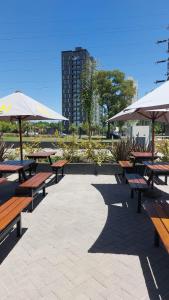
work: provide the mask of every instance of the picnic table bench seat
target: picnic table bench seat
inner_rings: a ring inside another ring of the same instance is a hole
[[[70,162],[67,160],[59,160],[57,161],[51,165],[52,168],[55,173],[56,177],[55,178],[56,184],[58,181],[58,170],[61,169],[62,169],[62,178],[64,175],[64,167]]]
[[[40,172],[38,173],[21,184],[19,186],[16,190],[16,194],[18,195],[22,195],[26,193],[28,193],[28,195],[32,197],[31,207],[30,211],[32,211],[34,206],[33,204],[35,196],[36,196],[38,192],[42,189],[43,191],[43,195],[44,197],[46,193],[45,188],[46,190],[46,180],[54,173],[50,172]]]
[[[135,197],[134,196],[134,191],[137,191],[138,193],[138,199],[137,212],[140,213],[141,211],[141,193],[148,189],[148,185],[146,181],[141,175],[133,173],[134,174],[130,174],[126,173],[125,176],[128,183],[130,187],[131,191],[131,198]]]
[[[168,253],[169,253],[169,205],[168,203],[164,201],[152,202],[148,202],[146,201],[143,206],[151,220],[154,226],[154,245],[157,247],[159,247],[159,240],[161,239],[162,242],[164,246]]]
[[[1,177],[0,180],[0,184],[3,184],[7,182],[7,179],[3,177]]]
[[[0,205],[0,240],[2,240],[8,232],[12,229],[15,224],[17,224],[17,236],[21,236],[22,234],[21,216],[21,212],[31,203],[32,199],[31,197],[12,197],[4,203],[5,204]]]
[[[124,161],[119,161],[119,164],[123,171],[122,175],[123,173],[123,178],[127,170],[133,168],[133,163],[127,160]]]

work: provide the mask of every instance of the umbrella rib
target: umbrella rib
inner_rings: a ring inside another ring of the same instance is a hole
[[[142,112],[141,113],[138,109],[137,113],[150,120],[152,120],[152,118],[148,116]]]
[[[166,113],[165,115],[165,112],[162,112],[162,113],[158,115],[158,119],[163,116],[165,117]]]

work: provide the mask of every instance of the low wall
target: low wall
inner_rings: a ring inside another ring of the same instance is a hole
[[[56,149],[56,145],[55,147],[54,142],[40,142],[40,148],[47,148]],[[7,141],[4,143],[8,146],[12,146],[13,145],[14,150],[15,148],[19,148],[20,144],[19,142],[11,142]],[[23,142],[23,144],[31,144],[32,142],[30,141],[28,142]]]
[[[66,174],[77,174],[100,175],[98,174],[107,175],[113,175],[119,173],[121,173],[121,170],[117,163],[105,163],[101,165],[103,166],[98,166],[94,164],[90,163],[70,163],[65,167],[64,172]],[[45,164],[40,163],[38,166],[37,171],[51,171],[51,166],[48,164],[43,163]]]

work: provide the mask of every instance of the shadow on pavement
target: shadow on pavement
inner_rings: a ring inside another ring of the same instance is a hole
[[[150,299],[154,300],[158,299],[169,300],[169,289],[168,285],[169,277],[169,257],[162,245],[158,249],[153,246],[154,230],[153,225],[144,211],[140,214],[136,214],[136,207],[137,203],[136,199],[130,199],[129,194],[130,194],[128,186],[116,184],[92,184],[102,195],[105,203],[108,207],[108,213],[106,222],[102,231],[97,239],[88,251],[90,253],[107,253],[129,255],[135,255],[139,257],[146,284]],[[163,193],[163,198],[167,197],[167,193]],[[122,188],[124,192],[120,192]]]
[[[0,264],[2,264],[2,263],[6,257],[7,257],[10,252],[16,245],[25,233],[26,233],[27,229],[28,228],[22,228],[22,235],[21,237],[17,237],[16,228],[13,228],[5,237],[0,243]]]

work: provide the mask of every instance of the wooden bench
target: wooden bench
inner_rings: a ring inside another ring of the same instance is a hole
[[[1,177],[0,180],[0,184],[2,184],[7,183],[7,179],[3,177]]]
[[[17,236],[21,236],[22,234],[21,216],[21,212],[31,203],[32,199],[31,197],[13,197],[0,206],[0,240],[2,240],[8,232],[12,229],[15,224],[17,224]]]
[[[56,175],[55,180],[56,184],[58,181],[58,170],[61,169],[62,169],[62,178],[64,175],[64,167],[70,162],[67,160],[58,160],[58,161],[52,164],[51,166]]]
[[[123,171],[122,176],[123,174],[123,178],[126,172],[126,170],[133,168],[133,163],[132,163],[129,161],[119,161],[119,164]]]
[[[143,206],[151,220],[155,228],[154,239],[154,244],[157,248],[159,245],[159,240],[160,238],[164,245],[164,246],[168,253],[169,253],[169,205],[168,203],[164,201],[156,202],[148,202],[146,201]]]
[[[148,189],[148,185],[146,181],[141,175],[137,174],[132,174],[126,173],[125,175],[127,182],[128,182],[131,189],[131,198],[135,197],[134,196],[134,191],[137,191],[138,193],[138,199],[137,212],[140,213],[141,211],[141,193]]]
[[[50,172],[42,172],[38,173],[31,178],[27,180],[21,184],[19,186],[16,190],[16,194],[18,195],[22,195],[26,193],[28,193],[28,195],[32,197],[32,199],[30,211],[32,211],[34,206],[33,204],[35,196],[37,195],[38,191],[42,189],[43,191],[43,196],[45,196],[46,192],[45,190],[46,186],[46,180],[54,173]]]

